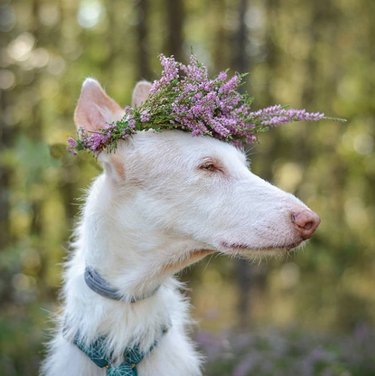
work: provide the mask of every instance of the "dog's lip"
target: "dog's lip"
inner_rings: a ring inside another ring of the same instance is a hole
[[[302,243],[303,239],[287,244],[277,244],[268,246],[260,247],[255,247],[245,243],[239,243],[233,242],[235,243],[226,242],[224,241],[220,243],[221,248],[225,249],[226,250],[247,251],[258,251],[279,250],[286,250],[288,251],[296,247]]]

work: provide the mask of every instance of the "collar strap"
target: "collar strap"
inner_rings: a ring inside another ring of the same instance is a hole
[[[147,355],[155,348],[161,339],[167,332],[169,329],[168,325],[162,327],[161,335],[154,343],[146,353],[141,351],[138,345],[128,348],[124,350],[122,363],[116,366],[112,363],[112,353],[108,354],[106,350],[107,342],[107,338],[103,336],[96,339],[88,345],[83,341],[78,332],[73,341],[73,342],[88,358],[100,368],[106,368],[106,376],[137,376],[137,366],[143,359]]]
[[[133,303],[142,300],[146,299],[152,296],[156,293],[160,286],[159,286],[149,293],[141,296],[127,296],[123,294],[118,290],[109,284],[94,268],[90,266],[86,266],[84,274],[84,279],[88,287],[93,291],[102,296],[113,300],[122,301]]]

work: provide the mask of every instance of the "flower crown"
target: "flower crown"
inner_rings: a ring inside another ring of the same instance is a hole
[[[125,114],[121,120],[105,125],[99,131],[89,132],[79,128],[78,139],[69,138],[68,142],[70,151],[74,153],[86,149],[97,155],[102,151],[115,151],[119,140],[126,140],[138,131],[151,129],[158,131],[174,129],[191,132],[193,136],[206,135],[241,147],[256,142],[258,134],[271,128],[295,121],[318,121],[326,118],[323,113],[310,113],[303,109],[290,109],[280,105],[275,105],[255,111],[250,111],[253,99],[246,94],[240,94],[238,90],[243,83],[244,74],[238,74],[228,77],[228,71],[221,72],[215,77],[210,80],[206,67],[198,61],[195,56],[191,55],[189,64],[185,65],[175,60],[173,56],[169,57],[161,55],[160,60],[163,69],[160,79],[153,82],[147,100],[139,107],[125,107]]]

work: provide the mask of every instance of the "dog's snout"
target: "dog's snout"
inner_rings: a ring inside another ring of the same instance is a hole
[[[291,212],[291,220],[295,228],[303,239],[309,239],[318,227],[320,223],[320,218],[317,214],[312,211],[307,209],[304,209],[300,211]]]

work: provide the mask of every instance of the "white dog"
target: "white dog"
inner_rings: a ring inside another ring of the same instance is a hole
[[[204,136],[196,137],[180,131],[148,132],[138,133],[129,140],[121,143],[114,154],[102,152],[98,158],[105,172],[96,179],[89,192],[77,232],[73,255],[66,269],[64,291],[64,308],[56,335],[50,345],[50,353],[44,364],[42,374],[50,376],[95,376],[106,375],[173,376],[190,376],[201,375],[200,358],[186,334],[186,327],[189,323],[188,303],[179,291],[179,283],[172,277],[176,272],[214,252],[250,257],[286,252],[310,237],[320,223],[319,217],[294,196],[284,192],[251,173],[244,154],[229,144]],[[88,131],[98,130],[106,123],[120,119],[124,113],[120,106],[107,96],[97,81],[88,78],[84,83],[75,114],[76,125]],[[102,342],[99,346],[107,361],[95,363],[82,348],[97,343],[99,338]],[[147,98],[150,85],[146,82],[139,82],[133,92],[133,105],[138,105]],[[127,349],[133,350],[144,359],[131,360],[122,368]]]

